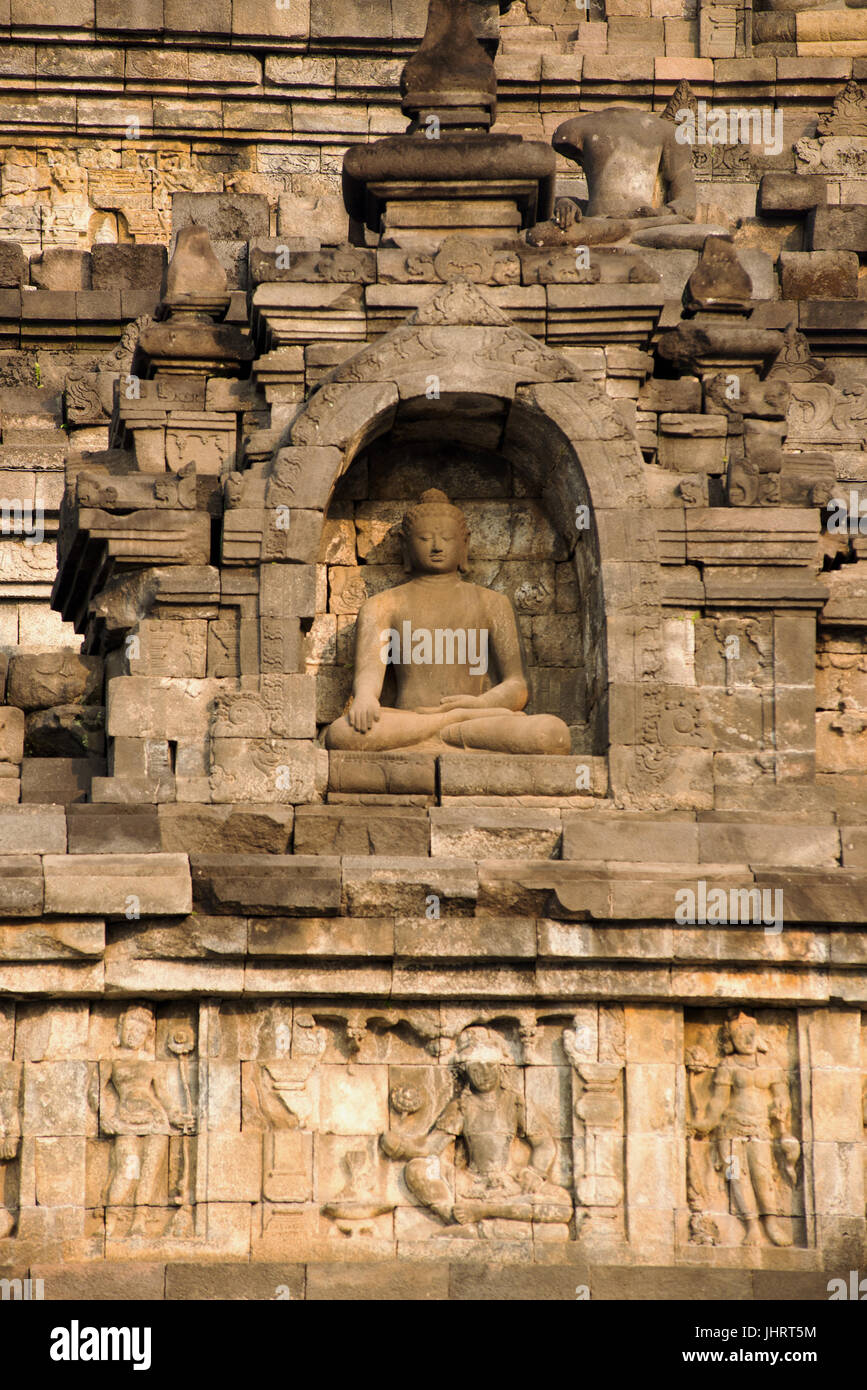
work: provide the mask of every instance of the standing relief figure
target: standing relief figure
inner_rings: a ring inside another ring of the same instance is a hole
[[[107,1208],[132,1207],[131,1237],[148,1235],[148,1217],[152,1208],[165,1208],[167,1203],[180,1210],[189,1204],[190,1168],[189,1136],[195,1134],[196,1122],[186,1058],[194,1049],[195,1041],[186,1025],[174,1027],[167,1046],[176,1060],[172,1064],[157,1061],[144,1054],[153,1030],[152,1010],[144,1006],[130,1006],[120,1015],[117,1050],[102,1090],[101,1133],[113,1137],[105,1202]],[[160,1185],[168,1150],[167,1136],[182,1135],[174,1170],[169,1179],[169,1193]]]
[[[464,1029],[457,1042],[457,1063],[460,1081],[460,1093],[443,1109],[428,1132],[414,1137],[392,1131],[382,1134],[380,1145],[388,1158],[407,1160],[403,1178],[412,1195],[447,1225],[466,1226],[489,1220],[568,1224],[574,1211],[570,1193],[550,1180],[556,1156],[556,1142],[543,1123],[529,1116],[522,1097],[507,1082],[506,1069],[512,1060],[502,1039],[490,1029],[475,1026]],[[456,1155],[453,1174],[443,1174],[440,1157],[454,1140],[463,1152]],[[514,1140],[523,1139],[532,1151],[529,1163],[521,1167],[514,1158]]]
[[[694,1048],[687,1057],[693,1113],[688,1152],[692,1239],[699,1243],[720,1244],[718,1229],[707,1209],[710,1169],[725,1176],[729,1210],[744,1223],[743,1245],[769,1243],[779,1246],[791,1245],[790,1217],[801,1145],[792,1133],[790,1082],[785,1070],[762,1060],[768,1049],[754,1017],[740,1011],[723,1026],[721,1042],[726,1058],[716,1065]],[[698,1077],[712,1070],[710,1093],[706,1099],[699,1097]],[[709,1155],[702,1140],[707,1136],[711,1142]]]

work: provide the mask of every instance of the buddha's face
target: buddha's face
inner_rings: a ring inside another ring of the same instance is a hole
[[[132,1050],[140,1050],[147,1041],[149,1033],[149,1023],[144,1017],[136,1014],[128,1014],[123,1017],[121,1025],[121,1043],[124,1048]]]
[[[465,1064],[465,1073],[472,1089],[478,1092],[486,1093],[495,1089],[499,1083],[500,1077],[500,1064],[495,1061],[483,1061],[477,1060]]]
[[[406,542],[411,569],[431,574],[456,572],[466,559],[466,535],[458,516],[446,510],[431,508],[417,517],[410,528]]]
[[[729,1034],[735,1052],[741,1055],[748,1055],[756,1051],[756,1040],[757,1030],[755,1021],[747,1016],[740,1015],[729,1023]]]

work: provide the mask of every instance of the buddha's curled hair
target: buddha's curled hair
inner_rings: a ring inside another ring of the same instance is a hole
[[[445,492],[436,488],[430,488],[423,492],[418,502],[407,509],[401,522],[400,531],[403,538],[407,539],[414,526],[421,522],[424,515],[443,511],[460,524],[464,540],[469,538],[469,527],[463,511],[452,503]]]

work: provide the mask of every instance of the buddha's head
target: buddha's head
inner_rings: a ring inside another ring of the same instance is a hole
[[[120,1045],[126,1049],[137,1051],[141,1050],[148,1042],[153,1022],[153,1018],[150,1010],[143,1006],[133,1005],[125,1010],[119,1019],[118,1038]]]
[[[469,529],[463,512],[450,502],[446,494],[438,489],[428,489],[423,493],[419,502],[408,509],[403,518],[400,530],[406,568],[412,571],[430,574],[446,574],[466,570],[468,566]]]
[[[728,1019],[724,1029],[723,1042],[724,1051],[746,1056],[768,1051],[766,1042],[760,1036],[755,1018],[742,1011],[736,1013],[733,1011]]]
[[[484,1093],[494,1090],[501,1083],[503,1068],[509,1064],[511,1057],[502,1039],[493,1031],[483,1027],[472,1026],[464,1030],[457,1041],[457,1067],[474,1091]]]

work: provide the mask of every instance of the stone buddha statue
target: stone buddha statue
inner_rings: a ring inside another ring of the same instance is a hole
[[[517,622],[509,597],[466,581],[469,530],[465,516],[440,490],[430,489],[405,514],[400,531],[409,581],[369,598],[362,606],[357,619],[353,695],[348,709],[326,732],[326,746],[333,750],[371,751],[460,748],[523,754],[567,754],[571,748],[567,724],[553,715],[527,715],[528,689]],[[394,704],[380,703],[388,668],[394,677]]]
[[[582,218],[581,210],[572,199],[558,198],[553,219],[532,229],[527,239],[534,245],[570,244],[577,239],[609,241],[612,237],[596,223],[606,219],[615,222],[620,236],[627,236],[634,221],[648,226],[647,219],[670,223],[693,221],[696,214],[696,194],[691,145],[677,142],[675,124],[659,115],[615,106],[567,120],[558,127],[551,141],[556,152],[579,165],[586,176],[589,198],[585,226],[575,227]]]

